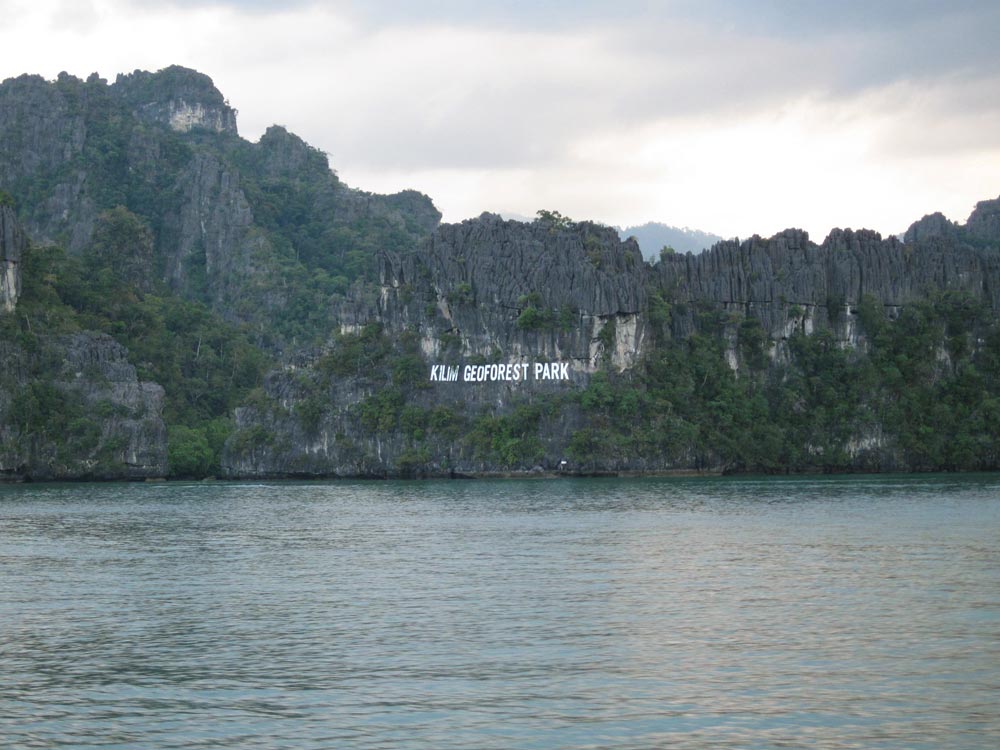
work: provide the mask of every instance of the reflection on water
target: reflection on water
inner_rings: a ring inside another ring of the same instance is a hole
[[[1000,732],[1000,479],[992,477],[633,480],[294,484],[86,485],[0,487],[0,746],[16,748],[720,748],[994,748]]]

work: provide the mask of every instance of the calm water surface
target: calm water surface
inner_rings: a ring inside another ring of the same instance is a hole
[[[402,483],[76,485],[0,487],[0,746],[7,748],[991,748],[1000,744],[1000,476],[898,478],[502,481]]]

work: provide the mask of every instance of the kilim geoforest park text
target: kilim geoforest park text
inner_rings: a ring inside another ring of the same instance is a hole
[[[479,365],[432,365],[430,373],[430,382],[492,382],[503,381],[522,382],[531,380],[540,381],[569,381],[569,362],[555,362],[549,363],[537,362]]]

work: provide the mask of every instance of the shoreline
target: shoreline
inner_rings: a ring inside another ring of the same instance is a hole
[[[142,484],[275,482],[401,481],[414,482],[428,481],[525,480],[631,479],[650,478],[756,478],[862,476],[966,475],[975,474],[1000,475],[1000,470],[993,469],[977,470],[893,470],[889,471],[851,470],[826,471],[822,470],[790,470],[775,472],[729,472],[719,469],[700,470],[694,469],[674,469],[649,471],[626,470],[616,471],[507,471],[441,472],[407,475],[388,474],[380,475],[293,475],[289,474],[228,477],[136,477],[126,478],[62,477],[33,478],[29,477],[0,477],[0,487],[5,486],[40,484]]]

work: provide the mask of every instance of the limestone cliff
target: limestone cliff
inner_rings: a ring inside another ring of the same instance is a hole
[[[34,308],[34,328],[27,312],[12,316],[21,288],[21,263],[28,253],[26,236],[10,205],[0,205],[0,328],[0,481],[71,479],[139,479],[167,475],[167,432],[162,417],[164,391],[158,384],[139,381],[135,368],[127,359],[127,350],[108,335],[86,331],[62,334],[44,333],[47,321],[37,319],[49,311]]]

